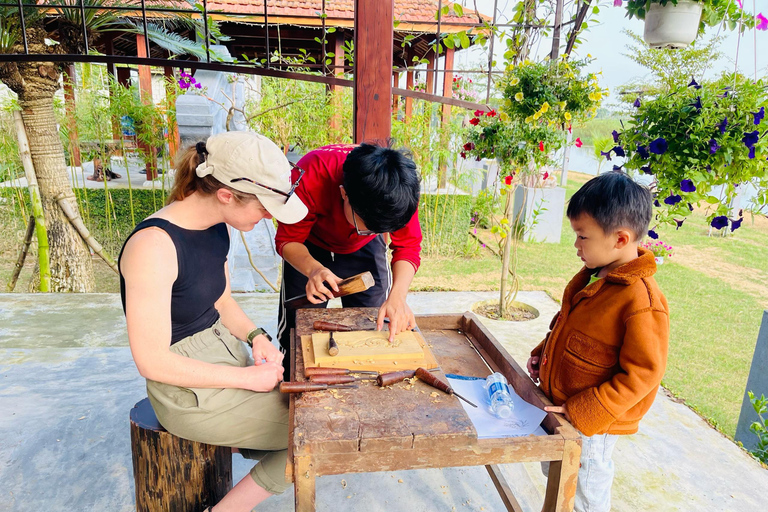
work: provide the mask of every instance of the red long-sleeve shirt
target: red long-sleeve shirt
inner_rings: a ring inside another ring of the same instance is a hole
[[[343,164],[347,156],[356,146],[350,145],[331,145],[322,147],[308,153],[298,162],[298,166],[306,171],[295,192],[308,208],[308,215],[301,221],[291,225],[279,223],[275,240],[277,252],[282,256],[284,246],[291,241],[301,243],[308,241],[317,246],[334,253],[347,254],[357,251],[371,241],[374,236],[358,236],[354,227],[346,220],[340,188],[343,183]],[[408,260],[417,270],[420,264],[420,255],[422,236],[417,211],[403,228],[391,233],[392,264],[400,260]],[[292,173],[292,180],[296,180],[300,171],[295,168]]]

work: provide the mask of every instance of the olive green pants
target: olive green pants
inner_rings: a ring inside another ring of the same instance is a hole
[[[251,470],[250,475],[259,486],[274,494],[283,493],[290,485],[285,479],[288,438],[288,398],[275,390],[268,393],[260,393],[242,389],[228,388],[224,389],[184,388],[147,380],[148,396],[160,423],[166,430],[179,437],[208,444],[238,448],[245,458],[260,460]],[[255,364],[246,345],[231,334],[218,320],[212,327],[188,337],[172,345],[170,349],[173,353],[214,364],[241,367]]]

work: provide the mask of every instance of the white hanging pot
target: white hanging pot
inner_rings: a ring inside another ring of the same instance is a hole
[[[645,16],[644,40],[652,48],[668,48],[675,49],[684,48],[694,41],[697,35],[702,13],[702,3],[688,0],[679,0],[675,6],[671,1],[664,5],[652,2]]]

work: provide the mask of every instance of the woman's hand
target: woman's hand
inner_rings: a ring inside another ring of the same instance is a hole
[[[257,366],[267,363],[274,362],[280,365],[282,365],[284,354],[278,349],[263,335],[258,335],[253,340],[253,346],[252,351],[255,364]]]
[[[384,318],[389,318],[389,341],[393,342],[396,334],[406,330],[410,330],[416,327],[415,316],[406,302],[405,298],[397,295],[391,294],[387,300],[382,305],[379,310],[377,321],[377,330],[383,330]]]
[[[266,362],[258,366],[249,366],[244,368],[247,376],[246,381],[242,384],[242,388],[257,392],[267,392],[272,391],[275,387],[283,378],[283,369],[282,365],[275,362]]]
[[[334,298],[333,294],[325,284],[327,282],[331,289],[336,292],[340,291],[337,284],[343,280],[337,276],[326,267],[319,267],[311,272],[308,276],[308,281],[306,287],[307,299],[314,304],[318,304]]]

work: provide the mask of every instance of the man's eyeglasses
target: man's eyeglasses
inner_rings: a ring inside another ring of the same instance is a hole
[[[378,234],[374,231],[366,229],[367,230],[360,230],[357,225],[356,218],[357,218],[357,214],[352,210],[353,223],[358,236],[370,236]]]
[[[235,178],[230,180],[230,183],[234,183],[240,181],[246,181],[270,191],[276,193],[285,197],[286,204],[295,191],[301,180],[306,171],[302,169],[296,165],[293,166],[301,171],[297,179],[292,185],[288,192],[276,189],[260,183],[246,177]]]

